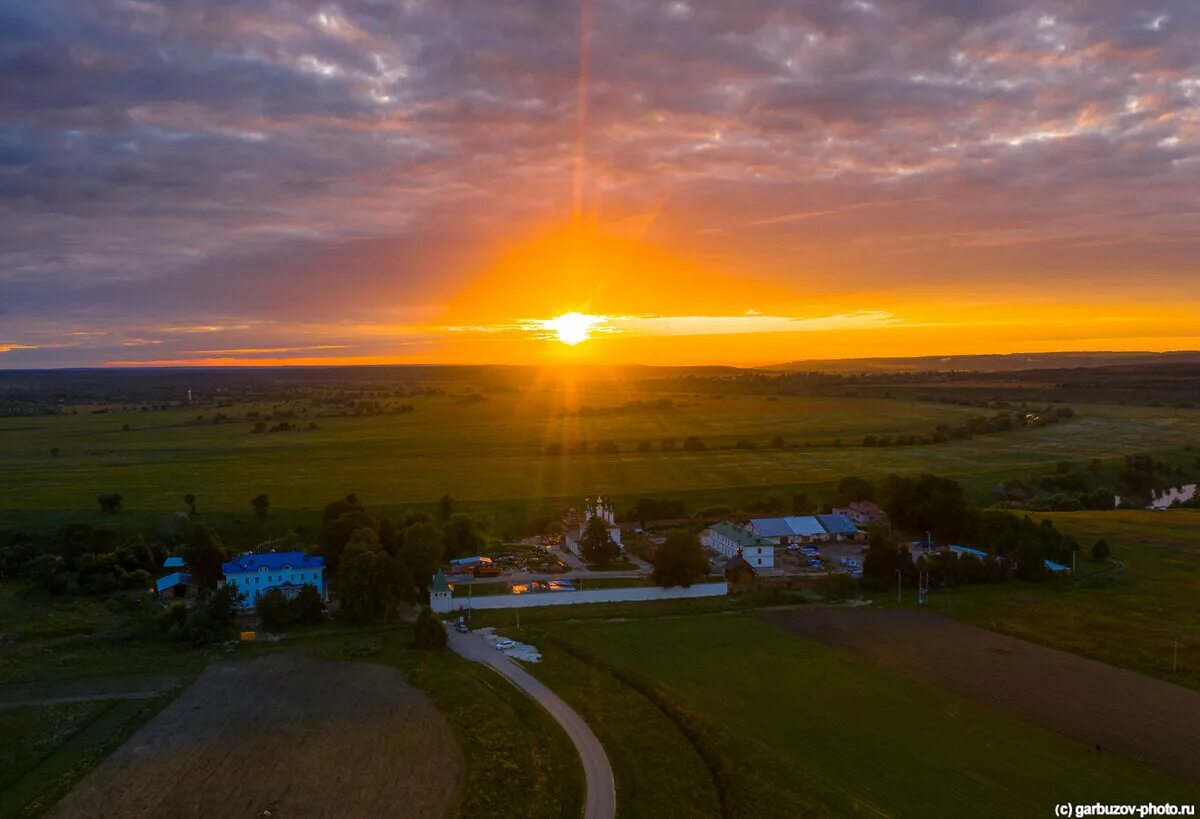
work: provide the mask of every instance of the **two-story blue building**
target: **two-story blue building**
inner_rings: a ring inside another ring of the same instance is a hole
[[[235,587],[244,594],[242,607],[247,608],[255,606],[259,596],[276,587],[288,598],[294,598],[304,585],[314,585],[323,600],[328,600],[324,574],[325,562],[323,557],[310,555],[297,551],[260,553],[248,552],[223,565],[224,585]]]

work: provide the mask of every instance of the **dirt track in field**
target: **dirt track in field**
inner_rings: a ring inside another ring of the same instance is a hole
[[[852,651],[877,663],[1078,740],[1093,747],[1127,756],[1193,783],[1200,783],[1200,693],[1137,673],[927,613],[881,609],[817,608],[762,613],[765,620],[825,644]]]
[[[365,663],[319,661],[297,653],[282,653],[248,661],[213,664],[174,701],[95,769],[46,815],[53,817],[257,817],[269,810],[272,817],[443,817],[453,810],[461,777],[461,757],[447,721],[425,694],[413,688],[396,668]]]

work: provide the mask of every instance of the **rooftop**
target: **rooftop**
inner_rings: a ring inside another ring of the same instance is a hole
[[[324,558],[297,551],[257,553],[248,552],[222,565],[222,571],[226,574],[233,574],[255,572],[260,570],[277,571],[288,569],[309,569],[324,568],[325,564]]]
[[[715,533],[719,533],[743,548],[752,547],[775,547],[773,544],[747,530],[728,522],[723,522],[712,525],[711,530]]]

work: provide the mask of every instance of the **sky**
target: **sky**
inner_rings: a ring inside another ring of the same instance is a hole
[[[187,364],[528,363],[767,364],[809,358],[1083,350],[1200,349],[1200,5],[1196,0],[975,0],[817,1],[461,0],[244,0],[0,0],[0,368]]]

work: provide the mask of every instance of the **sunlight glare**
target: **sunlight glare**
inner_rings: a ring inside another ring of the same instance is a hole
[[[567,345],[574,346],[590,338],[590,331],[593,326],[603,321],[603,317],[584,314],[577,312],[570,312],[546,321],[543,326],[547,329],[554,332],[558,340]]]

